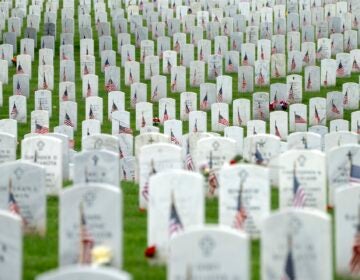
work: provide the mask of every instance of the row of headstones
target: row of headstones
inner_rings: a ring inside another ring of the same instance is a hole
[[[169,144],[172,137],[154,133],[142,134],[135,139],[135,158],[132,154],[132,137],[118,138],[107,135],[99,135],[89,136],[83,139],[83,152],[76,154],[68,149],[68,140],[66,136],[61,134],[50,134],[46,136],[27,136],[22,142],[22,159],[28,162],[34,162],[44,167],[46,178],[42,184],[35,182],[43,195],[58,195],[62,187],[63,179],[71,179],[76,183],[98,182],[118,186],[120,180],[135,180],[139,182],[139,208],[147,208],[149,192],[149,178],[155,173],[169,169],[186,169],[204,173],[208,178],[208,195],[213,196],[218,194],[219,186],[216,176],[221,167],[240,154],[245,161],[269,167],[271,184],[280,186],[291,199],[293,186],[288,177],[293,174],[293,167],[297,163],[289,164],[290,158],[299,158],[300,171],[303,167],[314,175],[299,179],[301,183],[305,182],[310,191],[314,191],[316,198],[309,199],[307,206],[324,210],[326,206],[326,181],[328,181],[330,198],[329,203],[333,205],[333,193],[338,186],[360,178],[360,173],[355,169],[360,165],[358,151],[358,135],[347,132],[325,134],[326,151],[327,158],[318,151],[305,151],[308,147],[320,150],[321,144],[321,137],[312,133],[306,133],[294,135],[291,149],[287,151],[287,147],[281,143],[280,139],[274,136],[262,134],[251,136],[243,139],[241,134],[224,137],[215,137],[210,134],[202,133],[186,135],[183,144],[183,148]],[[15,152],[11,149],[11,144],[15,146],[10,135],[4,133],[0,135],[3,143],[2,155],[9,165],[4,164],[4,174],[10,174],[6,166],[16,169],[17,163],[8,156]],[[4,200],[11,188],[12,180],[4,176]],[[284,201],[284,205],[289,206],[284,194],[280,194],[280,201]],[[119,139],[123,140],[124,149],[120,148]],[[308,155],[308,165],[304,166],[306,155]],[[265,179],[269,185],[269,179]],[[108,151],[97,151],[103,149]]]
[[[189,67],[194,58],[194,50],[197,45],[197,58],[201,61],[210,62],[214,60],[221,64],[224,57],[226,72],[234,72],[239,66],[239,53],[241,53],[241,65],[254,65],[257,49],[257,60],[263,60],[284,61],[280,65],[285,64],[285,37],[281,36],[272,41],[265,39],[259,40],[255,43],[243,43],[243,35],[239,33],[240,42],[232,41],[228,50],[229,43],[228,36],[216,36],[214,42],[214,51],[212,55],[212,41],[200,39],[187,45],[185,33],[175,33],[173,40],[173,47],[174,51],[166,56],[171,56],[171,65],[176,67],[176,55],[180,52],[180,64]],[[288,61],[288,71],[297,72],[299,67],[313,65],[317,59],[331,58],[331,55],[339,55],[339,59],[344,56],[343,60],[347,60],[348,55],[343,54],[344,50],[351,53],[351,61],[358,61],[357,34],[350,34],[346,37],[340,34],[334,34],[329,38],[318,39],[317,49],[314,42],[302,42],[300,51],[300,32],[290,32],[287,39]],[[17,57],[17,67],[24,73],[31,75],[31,63],[34,59],[34,39],[24,38],[21,42],[21,53]],[[112,48],[112,36],[101,36],[99,40],[99,51],[101,55],[102,67],[100,71],[104,71],[105,66],[116,66],[116,53]],[[118,36],[118,52],[121,56],[121,66],[125,66],[126,61],[135,61],[135,46],[131,44],[130,34],[121,32]],[[95,74],[94,59],[94,39],[80,39],[81,67],[89,63],[92,67],[88,71]],[[140,62],[145,63],[147,56],[154,56],[155,50],[154,41],[145,38],[139,43],[140,51]],[[74,60],[74,44],[63,41],[60,47],[60,59],[62,63],[67,64],[62,60]],[[158,37],[156,53],[160,58],[164,58],[164,52],[171,50],[170,37]],[[39,55],[43,65],[53,65],[53,49],[43,45]],[[1,45],[2,59],[10,63],[13,58],[14,47],[10,44],[5,43]],[[291,63],[296,64],[294,67]]]
[[[348,86],[346,92],[329,92],[326,99],[321,97],[314,97],[309,99],[309,118],[307,105],[298,103],[288,105],[289,99],[300,101],[298,88],[293,83],[290,87],[288,98],[284,98],[273,91],[273,101],[269,103],[269,94],[265,92],[258,92],[253,94],[252,111],[252,120],[250,112],[250,99],[237,99],[233,101],[232,112],[232,123],[236,126],[247,126],[249,131],[253,129],[252,134],[265,133],[266,127],[266,120],[270,120],[270,133],[276,135],[285,140],[289,131],[306,131],[308,122],[310,126],[319,125],[326,125],[326,121],[330,121],[330,130],[348,130],[349,122],[343,119],[344,109],[358,109],[359,96],[357,86],[352,90]],[[182,92],[180,99],[180,129],[182,125],[181,121],[189,121],[189,132],[203,132],[207,130],[207,112],[197,110],[197,95],[193,92]],[[124,94],[120,92],[112,92],[108,101],[108,116],[112,123],[112,135],[124,133],[132,134],[130,123],[130,112],[125,110]],[[38,91],[35,98],[36,108],[31,113],[31,133],[48,133],[50,128],[51,108],[51,91]],[[221,132],[230,125],[230,115],[229,104],[222,102],[211,103],[211,94],[207,90],[200,104],[200,110],[211,108],[211,130],[215,132]],[[154,118],[153,104],[140,100],[147,98],[135,90],[132,95],[132,104],[135,108],[136,130],[141,130],[158,122]],[[59,125],[69,126],[69,130],[77,130],[77,103],[73,101],[64,101],[60,103],[59,118]],[[12,96],[9,100],[9,118],[25,124],[27,119],[26,100],[25,96]],[[86,97],[85,120],[98,120],[101,124],[103,120],[103,98],[96,96]],[[161,124],[169,120],[176,120],[177,115],[176,102],[173,98],[160,98],[159,103],[159,112],[158,120]],[[357,133],[359,129],[358,113],[352,112],[351,129]],[[82,126],[83,136],[88,134],[88,121]],[[220,85],[221,98],[225,92]],[[98,128],[98,123],[93,124]],[[285,112],[289,107],[289,113]],[[69,135],[73,139],[71,131]],[[211,84],[205,84],[211,86],[216,86]]]
[[[166,0],[158,6],[158,11],[154,11],[156,4],[142,2],[139,6],[135,5],[126,6],[127,18],[141,26],[143,16],[149,24],[149,22],[158,22],[159,15],[163,21],[167,21],[172,20],[175,12],[175,19],[181,22],[186,29],[190,30],[195,27],[195,21],[197,21],[197,26],[205,27],[210,24],[220,24],[225,33],[233,30],[232,26],[245,28],[248,20],[249,25],[265,27],[274,21],[278,31],[286,29],[296,31],[307,27],[312,24],[326,26],[328,21],[331,23],[329,29],[340,32],[344,27],[348,29],[358,27],[358,9],[348,9],[346,1],[322,7],[308,7],[301,11],[299,16],[298,11],[286,11],[285,5],[277,5],[273,7],[262,7],[258,10],[250,11],[249,3],[243,2],[238,3],[238,6],[227,6],[225,10],[222,8],[214,8],[209,11],[201,9],[210,7],[200,7],[199,3],[193,2],[194,7],[183,6],[175,1],[169,9],[169,4]],[[22,24],[22,20],[26,15],[26,3],[23,10],[17,8],[12,11],[12,17],[9,18],[8,6],[5,11],[1,6],[5,19],[8,19],[8,30],[14,32],[19,32]],[[39,29],[40,18],[42,7],[42,3],[29,6],[28,26]],[[91,26],[91,21],[90,13],[91,7],[91,3],[87,3],[83,5],[79,5],[79,26]],[[107,13],[105,3],[99,2],[95,4],[95,20],[97,24],[107,23]],[[55,1],[55,5],[47,5],[44,18],[46,23],[56,25],[56,17],[58,5]],[[74,3],[70,6],[64,6],[62,12],[62,21],[68,18],[73,19],[74,15]],[[116,21],[125,17],[125,11],[119,7],[112,7],[110,15]],[[74,25],[74,21],[68,20],[68,24],[70,27]],[[2,28],[5,29],[5,21]],[[29,25],[29,18],[32,20]],[[306,8],[302,5],[298,5],[304,8]]]
[[[296,78],[301,81],[303,79],[295,74],[287,76],[284,55],[280,54],[273,54],[275,60],[271,63],[267,60],[256,60],[254,66],[246,65],[239,66],[237,61],[231,59],[226,61],[225,69],[233,69],[224,73],[238,73],[237,83],[239,92],[243,93],[253,91],[255,86],[262,87],[270,85],[270,78],[286,77],[288,81]],[[360,60],[360,50],[356,49],[349,54],[345,53],[338,53],[335,59],[321,59],[321,67],[310,65],[305,67],[304,83],[305,82],[304,90],[308,92],[319,91],[321,87],[336,86],[336,78],[349,77],[352,72],[358,72],[360,68],[357,61]],[[201,61],[189,61],[190,70],[189,83],[191,87],[199,87],[204,84],[206,78],[211,80],[228,79],[229,83],[224,94],[228,95],[226,99],[232,99],[232,76],[223,75],[222,57],[218,55],[212,55],[205,74],[205,63]],[[170,74],[171,92],[185,92],[187,87],[187,68],[181,65],[177,66],[177,55],[175,51],[164,51],[164,57],[162,67],[163,74]],[[152,99],[157,100],[160,95],[164,97],[167,93],[167,77],[160,75],[160,64],[158,56],[146,56],[144,70],[144,80],[152,80]],[[13,94],[28,97],[30,93],[31,65],[30,55],[18,55],[17,72],[13,76]],[[100,90],[98,82],[99,76],[95,74],[95,57],[91,56],[90,60],[81,61],[82,97],[98,95]],[[103,69],[105,74],[104,91],[108,92],[120,90],[121,86],[120,67],[110,65],[109,58],[105,53],[102,57]],[[69,87],[68,94],[74,100],[74,86],[70,86],[75,82],[75,62],[71,60],[62,60],[59,69],[60,77],[59,86],[62,93]],[[54,90],[54,65],[47,65],[45,63],[38,66],[38,89]],[[130,59],[124,63],[124,85],[128,86],[141,82],[140,73],[140,63]],[[303,53],[293,51],[288,59],[288,68],[293,69],[288,73],[300,73],[302,69]],[[8,63],[4,60],[0,60],[4,70],[1,76],[2,83],[8,84]],[[45,62],[45,55],[50,56],[52,52],[47,49],[41,49],[40,55]],[[60,99],[69,100],[69,96],[62,95]]]
[[[151,256],[151,262],[162,263],[168,261],[168,279],[179,277],[217,275],[250,279],[250,235],[245,234],[240,228],[233,229],[226,227],[204,226],[204,200],[201,196],[202,186],[202,178],[195,174],[176,171],[160,173],[152,178],[151,205],[149,212],[149,221],[148,244],[156,253]],[[111,249],[110,266],[122,268],[122,200],[120,191],[106,185],[76,186],[63,192],[60,201],[60,227],[59,256],[61,268],[56,272],[38,279],[62,279],[61,275],[70,277],[72,269],[66,266],[78,264],[90,264],[92,260],[92,250],[100,246]],[[262,278],[267,279],[285,276],[302,276],[308,279],[332,279],[332,259],[331,222],[328,214],[315,210],[286,209],[275,213],[262,213],[261,248]],[[345,187],[338,192],[336,214],[336,248],[337,272],[346,275],[359,275],[358,246],[358,236],[359,216],[358,201],[359,187]],[[6,211],[1,211],[0,220],[3,230],[0,235],[2,276],[21,280],[22,270],[22,241],[21,218]],[[242,216],[248,218],[237,206],[238,202],[232,196],[226,209],[231,213],[236,224],[241,222]],[[82,270],[88,270],[90,276],[98,269],[87,267]],[[249,187],[250,193],[258,190]],[[107,212],[108,206],[115,211]],[[205,265],[213,269],[202,269]],[[184,182],[192,184],[191,189]],[[174,179],[179,177],[176,185]],[[229,188],[228,193],[234,195]],[[253,211],[258,207],[252,206]],[[255,219],[256,215],[249,218]]]

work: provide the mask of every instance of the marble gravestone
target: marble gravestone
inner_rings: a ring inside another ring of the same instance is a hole
[[[219,173],[219,224],[229,226],[239,231],[244,231],[248,233],[251,238],[259,238],[260,232],[263,219],[270,214],[270,187],[269,172],[268,168],[251,164],[234,164],[236,165],[224,166]]]
[[[248,238],[246,234],[234,230],[230,228],[226,228],[210,226],[200,227],[189,230],[185,233],[178,236],[171,240],[170,245],[169,257],[167,275],[167,279],[171,280],[182,279],[239,279],[250,280],[250,246]],[[226,258],[223,256],[231,256],[231,258]]]
[[[22,280],[22,268],[23,264],[22,262],[23,258],[22,253],[23,248],[22,235],[21,220],[18,216],[7,211],[0,210],[0,229],[1,227],[0,236],[0,272],[1,270],[0,277],[1,280]]]
[[[122,193],[120,189],[106,184],[93,183],[85,185],[76,185],[61,192],[59,205],[60,209],[59,220],[59,259],[61,267],[78,264],[90,264],[92,259],[91,250],[97,246],[104,246],[111,250],[111,255],[110,266],[118,268],[122,268]]]
[[[181,170],[167,170],[152,176],[149,184],[148,223],[148,246],[156,246],[157,250],[156,261],[160,263],[165,262],[168,256],[168,248],[170,240],[185,231],[192,226],[198,226],[204,224],[205,207],[204,202],[204,190],[203,188],[204,180],[202,176],[193,172]]]
[[[120,271],[116,269],[103,267],[79,266],[68,266],[70,267],[61,268],[44,273],[36,277],[36,280],[96,280],[130,280],[133,278],[129,274],[123,271]]]
[[[20,160],[0,165],[0,174],[3,174],[0,178],[0,209],[8,210],[20,217],[25,233],[37,233],[44,236],[46,232],[46,200],[45,177],[45,169],[37,164],[25,162]]]
[[[274,213],[264,220],[261,237],[261,279],[319,279],[328,280],[333,279],[332,268],[331,226],[330,217],[326,214],[317,210],[303,209],[289,209]]]
[[[45,168],[46,176],[45,184],[46,186],[46,193],[49,195],[58,195],[62,187],[63,179],[62,181],[63,175],[63,161],[62,144],[61,140],[57,139],[53,137],[43,136],[34,136],[22,140],[21,145],[21,157],[24,161],[28,162],[32,162],[40,165]]]

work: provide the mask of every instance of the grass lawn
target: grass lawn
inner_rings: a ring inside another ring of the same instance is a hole
[[[135,279],[165,279],[166,271],[165,267],[152,267],[148,265],[144,255],[144,250],[146,246],[146,212],[140,212],[138,208],[138,185],[131,183],[121,183],[124,196],[124,269],[133,275]],[[51,196],[48,200],[47,232],[46,237],[28,236],[24,237],[24,279],[33,279],[37,275],[52,268],[56,268],[58,264],[58,199]],[[81,90],[82,83],[79,72],[80,58],[80,44],[78,30],[78,14],[76,9],[75,16],[74,54],[76,69],[76,100],[78,104],[78,130],[75,134],[75,140],[76,150],[81,151],[81,121],[85,119],[85,101],[82,97]],[[59,125],[59,99],[58,95],[59,71],[59,50],[61,26],[61,9],[59,8],[57,20],[57,36],[54,63],[54,83],[55,87],[52,93],[52,101],[53,113],[50,123],[52,131],[55,126]],[[100,57],[98,50],[98,36],[96,29],[93,9],[92,14],[93,33],[96,62],[96,72],[99,76],[99,96],[103,97],[104,111],[104,122],[102,126],[102,133],[111,133],[111,123],[107,118],[107,95],[104,89],[104,76],[101,72]],[[28,122],[24,124],[18,124],[18,134],[19,144],[24,135],[30,132],[30,113],[34,108],[34,92],[37,88],[37,71],[39,62],[37,49],[35,55],[35,60],[32,65],[33,76],[30,82],[30,96],[27,102]],[[0,111],[0,119],[8,118],[8,99],[12,94],[12,76],[15,72],[15,67],[9,67],[9,83],[3,86],[4,104]],[[327,92],[335,90],[341,90],[342,82],[359,82],[358,74],[338,81],[337,86],[332,88],[324,89],[317,93],[303,93],[303,103],[308,104],[309,98],[317,96],[326,97]],[[260,279],[260,256],[259,241],[253,241],[251,250],[252,262],[252,279]],[[218,204],[216,199],[206,201],[206,223],[217,223],[218,217]],[[130,108],[130,87],[122,86],[121,90],[126,93],[126,108],[131,114],[131,125],[135,132],[135,111]],[[240,98],[246,98],[251,99],[252,94],[238,94],[237,89],[237,74],[232,74],[233,80],[233,99]],[[168,75],[168,97],[175,98],[179,108],[181,94],[172,94],[170,88],[170,75]],[[278,205],[278,190],[272,189],[272,208],[276,209]],[[150,82],[143,80],[143,64],[141,70],[141,81],[148,85],[148,100],[150,100]],[[113,49],[117,50],[117,38],[113,31]],[[191,88],[188,82],[187,91],[199,92],[199,88]],[[271,80],[272,83],[278,82],[285,83],[285,78]],[[269,91],[269,87],[256,88],[255,91]],[[350,111],[345,111],[344,118],[350,120]],[[183,122],[184,134],[188,129],[188,122]],[[153,106],[155,117],[158,111],[158,103]],[[137,61],[140,61],[140,51],[136,50]],[[42,29],[38,34],[38,47],[42,33]],[[117,65],[120,66],[120,55],[117,55]],[[210,130],[210,113],[208,113],[208,127]],[[122,85],[123,81],[124,69],[121,69]],[[25,30],[26,20],[23,20],[23,30]],[[108,19],[111,23],[111,18],[108,10]],[[20,47],[20,38],[18,38],[18,50]],[[134,35],[132,35],[132,43],[134,44]],[[20,144],[17,151],[20,155]],[[58,7],[62,8],[62,0]],[[232,116],[231,105],[229,115]],[[64,185],[72,184],[67,181]],[[75,1],[75,8],[79,2]],[[176,115],[179,119],[179,110]],[[337,276],[336,279],[345,279]],[[149,33],[149,40],[152,34]],[[189,75],[189,69],[186,74]]]

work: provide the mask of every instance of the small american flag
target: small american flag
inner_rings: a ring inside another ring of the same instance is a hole
[[[357,275],[360,273],[360,224],[358,221],[357,227],[356,225],[356,230],[353,242],[352,249],[352,254],[349,265],[350,270],[352,274]],[[360,210],[359,208],[358,219],[359,220],[360,220]]]
[[[181,221],[180,217],[177,211],[175,204],[174,193],[172,193],[171,200],[170,212],[169,223],[169,234],[170,238],[179,233],[183,231],[183,225]]]
[[[352,48],[350,36],[347,41],[347,45],[346,50],[347,51],[349,52]]]
[[[229,125],[229,121],[222,116],[219,110],[218,117],[218,123],[222,125],[227,126]]]
[[[298,124],[305,124],[306,122],[306,120],[300,115],[295,112],[294,111],[295,123]]]
[[[265,80],[261,70],[260,71],[260,72],[257,78],[257,84],[261,86],[265,84]]]
[[[15,102],[14,102],[10,115],[12,119],[16,119],[18,115],[18,113],[19,113]]]
[[[159,94],[158,89],[158,85],[156,85],[152,95],[152,100],[155,100],[158,96],[158,92]]]
[[[146,121],[144,115],[144,113],[142,113],[141,127],[145,127],[146,125]]]
[[[292,253],[292,240],[291,236],[288,236],[288,249],[286,257],[285,265],[284,269],[284,273],[281,279],[282,280],[296,280],[295,267],[295,265]]]
[[[204,110],[208,108],[208,94],[207,91],[200,105],[200,107],[203,111]]]
[[[172,66],[170,60],[171,59],[167,59],[167,72],[170,73],[171,73],[171,70]]]
[[[315,108],[315,115],[314,113],[315,116],[314,117],[317,124],[319,124],[321,121],[320,116],[318,112],[316,105]]]
[[[124,158],[124,153],[120,145],[119,146],[119,157],[120,159]]]
[[[122,165],[123,180],[127,181],[125,180],[127,180],[127,175],[126,171]]]
[[[151,176],[157,173],[156,169],[155,168],[155,164],[153,159],[151,159],[150,164],[150,171],[146,182],[145,183],[144,187],[142,191],[142,195],[146,201],[148,201],[149,189],[149,180]]]
[[[309,51],[307,50],[303,58],[303,62],[308,63],[310,62],[310,58]]]
[[[327,81],[328,74],[327,70],[326,72],[324,82],[324,86],[327,86],[328,84],[328,79]]]
[[[271,51],[272,54],[276,54],[277,52],[277,48],[275,44],[274,44]]]
[[[344,106],[345,105],[347,105],[349,100],[348,99],[348,89],[345,93],[343,101]]]
[[[12,185],[12,181],[10,177],[9,182],[8,199],[8,209],[11,213],[15,214],[20,215],[20,207],[19,207],[17,202],[13,193]]]
[[[219,91],[218,90],[217,101],[219,102],[223,102],[223,88],[221,84]]]
[[[293,85],[293,83],[291,83],[290,88],[288,94],[288,100],[290,101],[294,101],[295,99],[295,95]]]
[[[74,127],[74,125],[71,120],[70,115],[69,117],[68,113],[65,113],[64,124],[64,125],[72,127]]]
[[[234,64],[233,64],[231,59],[230,56],[228,60],[227,71],[232,72],[234,71]]]
[[[36,122],[35,123],[35,133],[41,134],[45,134],[49,132],[49,129],[46,127],[41,125]]]
[[[87,94],[86,92],[87,97],[91,96],[92,94],[92,92],[91,87],[89,82],[88,80],[87,89]]]
[[[90,105],[89,114],[89,119],[95,119],[95,115],[93,111],[93,107],[91,106]]]
[[[201,46],[199,53],[199,60],[202,61],[204,60],[204,56],[202,47]]]
[[[245,90],[247,86],[247,84],[244,73],[243,72],[242,79],[242,89]]]
[[[345,72],[344,67],[341,61],[340,60],[338,67],[336,71],[337,75],[341,77],[344,76]]]
[[[19,63],[17,69],[16,73],[19,74],[23,74],[24,72],[23,67],[22,69],[21,63]]]
[[[63,73],[63,80],[62,78],[63,82],[67,81],[67,79],[65,67],[64,66]]]
[[[317,50],[316,55],[316,56],[319,60],[322,56],[322,49],[323,49],[321,45]]]
[[[332,109],[331,110],[333,113],[340,114],[340,112],[334,102],[334,100],[332,100]]]
[[[65,53],[63,49],[62,54],[62,60],[68,60],[69,58]]]
[[[118,108],[114,101],[112,102],[111,113],[112,113],[119,110],[118,109]]]
[[[68,91],[67,87],[66,87],[64,92],[62,96],[62,101],[68,101]]]
[[[295,59],[293,56],[291,63],[291,71],[294,71],[296,68],[296,64]]]
[[[165,104],[165,107],[163,117],[163,122],[165,122],[165,121],[169,120],[169,116],[167,111],[167,107]]]
[[[116,86],[112,79],[110,78],[107,83],[105,87],[106,91],[109,92],[114,91],[116,90]]]
[[[188,114],[190,113],[190,109],[188,104],[189,103],[185,102],[185,113]]]
[[[276,120],[274,125],[275,129],[275,135],[279,137],[280,139],[281,137],[280,131],[277,125]]]
[[[263,59],[264,61],[265,57],[263,46],[261,46],[261,52],[260,57],[262,61]]]
[[[95,243],[94,239],[89,231],[84,211],[83,203],[81,202],[79,206],[80,216],[80,242],[79,263],[82,264],[90,264],[92,260],[91,253],[91,251]]]
[[[218,47],[217,53],[218,55],[222,55],[222,52],[220,44]]]
[[[132,59],[130,55],[129,51],[127,51],[127,61],[132,61]]]
[[[298,177],[297,179],[296,168],[296,163],[294,164],[293,175],[293,206],[296,207],[304,207],[305,205],[305,192],[299,181]]]
[[[177,75],[176,73],[173,81],[171,85],[172,92],[173,91],[177,90],[176,89],[177,81]]]
[[[85,64],[83,72],[83,75],[87,75],[91,73],[90,72],[88,68],[87,64]]]
[[[264,159],[258,147],[260,145],[256,144],[254,156],[255,156],[255,160],[256,164],[262,164],[264,161]],[[254,128],[255,130],[255,127]]]
[[[241,126],[243,121],[242,120],[240,113],[239,107],[237,110],[237,115],[238,125]]]
[[[307,89],[311,89],[312,88],[311,75],[309,74],[307,81]]]
[[[244,206],[243,199],[242,194],[243,196],[243,183],[241,180],[239,192],[237,197],[236,208],[236,213],[234,218],[233,227],[237,229],[243,230],[244,228],[245,222],[247,218],[246,210]]]
[[[241,64],[245,65],[249,65],[248,57],[246,52],[245,52],[243,60],[243,63]]]
[[[44,72],[43,79],[43,84],[42,88],[45,89],[49,88],[48,87],[47,81],[46,80],[46,76]]]
[[[177,52],[181,51],[180,50],[180,44],[178,40],[177,39],[174,46],[174,50]]]
[[[192,85],[196,85],[197,83],[197,72],[195,69],[192,81]]]
[[[22,91],[19,80],[17,82],[16,91],[16,95],[22,95]]]
[[[135,90],[133,97],[131,101],[133,107],[135,107],[137,102],[137,93]]]
[[[354,58],[353,64],[352,65],[352,69],[356,71],[359,71],[360,69],[359,65],[358,64],[356,59]]]
[[[128,83],[131,84],[135,83],[134,82],[134,80],[131,69],[130,70],[128,79]]]
[[[237,49],[237,46],[236,41],[237,40],[233,39],[232,44],[232,49],[235,50]]]
[[[128,127],[123,125],[120,123],[119,124],[119,134],[131,134],[133,133],[132,129]]]
[[[173,144],[179,145],[180,143],[175,136],[172,130],[170,132],[170,139]]]
[[[186,157],[186,166],[187,170],[192,171],[194,170],[194,165],[190,151],[190,144],[189,140],[187,140]]]

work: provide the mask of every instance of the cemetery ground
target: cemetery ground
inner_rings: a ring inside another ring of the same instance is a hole
[[[123,269],[133,275],[133,279],[166,279],[166,267],[150,266],[147,262],[144,253],[146,246],[147,213],[139,210],[138,205],[138,184],[122,182],[121,186],[123,194],[124,208],[124,265]],[[58,197],[49,197],[47,207],[47,231],[45,237],[30,235],[24,236],[24,256],[23,261],[24,279],[32,279],[41,273],[58,267]],[[52,93],[53,114],[50,120],[50,130],[58,124],[59,106],[58,90],[59,76],[59,49],[61,18],[59,9],[58,15],[56,44],[54,58],[54,83],[55,87]],[[85,116],[85,103],[81,93],[81,82],[78,65],[80,58],[80,42],[77,28],[74,37],[74,59],[77,63],[76,74],[77,78],[76,87],[76,100],[78,104],[78,127],[81,127],[81,122]],[[309,98],[317,96],[326,97],[327,92],[335,90],[341,91],[342,82],[359,82],[358,74],[353,74],[350,78],[337,79],[337,87],[322,88],[318,93],[303,92],[303,103],[308,104]],[[252,279],[260,279],[260,250],[259,241],[252,241],[251,252],[251,269]],[[206,199],[206,223],[218,223],[218,206],[217,199]],[[8,118],[8,99],[12,92],[12,79],[7,85],[3,85],[4,105],[0,110],[0,119]],[[34,111],[34,92],[37,88],[37,70],[30,82],[30,96],[27,103],[28,112]],[[100,73],[101,66],[98,48],[98,38],[95,25],[93,20],[93,32],[97,72]],[[26,133],[30,132],[30,114],[28,114],[28,122],[24,124],[18,123],[18,138],[20,143]],[[248,93],[240,95],[237,91],[238,83],[237,74],[229,74],[233,79],[234,97],[249,98],[253,95]],[[104,105],[107,104],[107,94],[102,86],[104,82],[104,75],[100,74],[99,79],[99,96],[103,98]],[[278,209],[278,191],[274,187],[271,194],[271,209]],[[106,117],[105,109],[104,122],[101,128],[103,133],[111,133],[111,123]],[[124,86],[123,79],[120,88],[126,95],[126,105],[130,105],[130,87]],[[75,133],[75,150],[81,150],[81,128]],[[168,75],[168,96],[175,99],[180,105],[180,94],[170,92],[170,75]],[[131,115],[131,127],[135,132],[135,110],[129,108]],[[32,69],[37,69],[39,64],[38,51],[36,51]],[[150,81],[144,81],[144,70],[142,65],[141,70],[141,80],[147,83],[150,89]],[[187,91],[199,92],[198,88],[192,88],[187,81]],[[269,87],[254,88],[254,92],[261,91],[269,91]],[[344,119],[349,120],[351,111],[344,110]],[[278,82],[285,82],[285,78],[271,79],[271,83]],[[15,67],[9,67],[9,78],[15,73]],[[188,131],[187,122],[183,122],[184,133]],[[158,104],[154,102],[154,112],[158,112]],[[113,45],[116,45],[117,39],[113,32]],[[139,49],[137,49],[136,60],[140,61]],[[120,55],[117,55],[117,65],[121,65],[120,60]],[[38,38],[39,43],[43,31],[39,31]],[[208,128],[211,127],[211,118],[208,117]],[[65,182],[64,187],[70,186],[72,182]],[[75,26],[77,26],[77,12],[75,12]],[[122,68],[120,77],[124,77],[124,69]],[[18,158],[20,154],[20,145],[18,145]],[[232,116],[232,106],[228,115]],[[347,279],[335,276],[334,279]],[[132,33],[132,42],[134,45],[134,37]],[[75,7],[79,4],[75,2]],[[189,78],[189,72],[186,77]],[[179,117],[179,111],[176,116]]]

